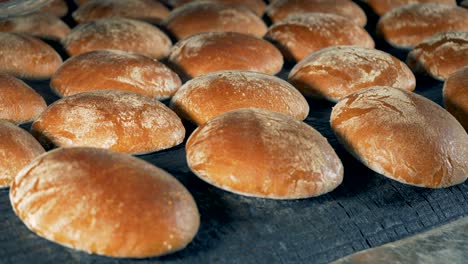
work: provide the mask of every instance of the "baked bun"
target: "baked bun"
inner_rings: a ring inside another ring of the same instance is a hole
[[[444,85],[443,92],[444,103],[445,107],[461,124],[468,132],[468,66],[466,66],[449,76],[446,81]]]
[[[456,6],[456,0],[365,0],[366,4],[370,6],[377,15],[381,16],[390,11],[394,9],[408,4],[419,3],[438,3]]]
[[[162,58],[168,55],[172,45],[171,41],[162,31],[148,23],[141,21],[124,18],[106,18],[97,20],[75,27],[63,41],[63,44],[70,56],[74,56],[83,53],[95,50],[108,49],[113,49],[137,52],[156,58]]]
[[[423,187],[436,188],[447,187],[464,182],[468,176],[468,135],[462,127],[453,116],[435,103],[419,95],[400,89],[388,87],[375,87],[358,91],[342,99],[333,109],[331,116],[331,126],[338,138],[353,155],[369,168],[387,177],[406,184]]]
[[[343,181],[343,166],[335,152],[324,137],[312,127],[302,122],[281,114],[259,109],[241,109],[217,116],[195,130],[188,140],[186,147],[188,165],[193,172],[203,180],[215,186],[227,191],[248,196],[276,199],[296,199],[317,196],[332,191]]]
[[[37,158],[18,174],[11,186],[10,199],[14,212],[30,230],[42,237],[67,247],[105,256],[140,258],[163,255],[182,249],[192,240],[198,230],[200,221],[197,207],[193,198],[186,188],[167,172],[135,157],[101,149],[87,148],[65,148],[51,151]]]
[[[125,17],[144,20],[150,22],[158,22],[165,18],[170,13],[169,9],[159,2],[154,0],[91,0],[80,6],[73,14],[74,20],[79,23],[84,23],[101,18],[114,17]]]
[[[450,76],[453,73],[464,66],[468,66],[468,31],[462,32],[447,32],[437,34],[425,40],[419,44],[408,54],[407,61],[408,65],[412,68],[414,72],[427,74],[439,80],[444,80]]]
[[[36,79],[48,79],[62,63],[63,61],[57,52],[51,47],[44,42],[34,37],[23,34],[15,33],[0,33],[0,73],[6,73],[23,78]]]
[[[248,35],[232,32],[213,32],[198,34],[178,42],[173,48],[169,57],[169,62],[183,74],[187,77],[195,77],[212,72],[224,70],[244,70],[260,72],[273,75],[279,72],[283,65],[283,59],[281,53],[270,43],[264,40]]]
[[[278,22],[292,15],[298,15],[306,13],[329,13],[343,16],[349,19],[357,25],[363,27],[366,25],[367,21],[366,13],[356,4],[350,0],[306,0],[308,1],[300,0],[277,0],[269,5],[266,12],[273,22]]]
[[[0,20],[0,32],[9,32],[26,33],[34,36],[43,38],[48,39],[59,40],[63,38],[70,32],[70,27],[61,20],[55,16],[49,14],[41,13],[33,13],[25,15],[22,16],[12,17]]]
[[[163,64],[153,59],[137,53],[115,50],[97,50],[75,56],[67,60],[56,72],[51,79],[51,88],[60,96],[68,96],[83,92],[98,90],[121,90],[139,93],[158,99],[166,99],[172,96],[181,85],[181,80],[173,71]]]
[[[12,76],[0,73],[0,120],[5,120],[17,124],[21,124],[33,121],[35,119],[45,110],[47,106],[43,98],[34,90],[22,81]]]
[[[218,3],[228,5],[237,6],[241,6],[246,7],[253,11],[257,16],[261,16],[265,13],[266,6],[265,2],[262,0],[169,0],[169,5],[173,6],[174,7],[179,7],[186,4],[194,2],[202,2],[200,1]]]
[[[229,111],[244,108],[257,108],[264,109],[285,114],[299,120],[303,120],[307,117],[309,110],[308,104],[304,97],[292,86],[288,83],[279,78],[265,74],[245,71],[223,71],[204,75],[191,80],[184,84],[171,100],[171,108],[180,116],[193,122],[198,125],[203,124],[214,117]]]
[[[68,12],[68,6],[65,0],[51,0],[51,1],[40,9],[40,11],[54,15],[58,17],[64,17]]]
[[[72,147],[83,146],[103,148],[130,154],[144,154],[169,148],[179,144],[184,140],[185,130],[179,117],[163,104],[149,97],[131,92],[104,90],[83,93],[64,98],[49,106],[32,125],[32,132],[44,146]]]
[[[27,132],[11,123],[0,120],[0,188],[9,187],[11,182],[21,169],[31,162],[36,157],[45,152],[41,145]]]
[[[415,90],[416,82],[415,77],[406,64],[389,54],[379,50],[352,46],[337,46],[323,49],[313,53],[297,64],[291,71],[287,80],[304,94],[309,96],[323,98],[333,102],[336,102],[342,98],[358,90],[374,86],[390,86],[411,91]]]
[[[164,22],[165,26],[176,38],[180,40],[199,33],[208,32],[237,32],[252,35],[260,38],[264,36],[268,28],[263,21],[249,9],[245,7],[233,6],[209,2],[195,2],[187,4],[172,11]]]
[[[277,45],[287,60],[292,60],[299,61],[315,51],[331,46],[346,45],[360,46],[370,48],[374,48],[375,44],[370,35],[362,28],[350,22],[347,18],[333,14],[317,13],[304,14],[293,16],[274,24],[269,29],[266,38]]]
[[[377,25],[378,33],[392,46],[403,48],[412,48],[427,38],[437,33],[453,31],[468,31],[468,10],[460,7],[443,4],[433,3],[424,3],[420,4],[411,4],[396,8],[385,14],[379,21]]]

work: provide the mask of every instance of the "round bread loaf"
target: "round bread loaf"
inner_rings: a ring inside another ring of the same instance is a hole
[[[116,18],[106,18],[92,21],[88,23],[82,24],[74,28],[67,37],[63,40],[63,44],[69,54],[73,56],[94,50],[109,49],[113,49],[137,52],[156,58],[162,58],[168,55],[172,45],[171,41],[162,31],[148,23],[131,19],[114,17]]]
[[[388,86],[413,91],[416,85],[416,81],[413,74],[406,64],[389,54],[379,50],[359,47],[347,46],[337,46],[323,49],[311,54],[303,60],[296,64],[289,74],[288,81],[292,84],[304,94],[309,96],[323,98],[333,102],[336,102],[342,98],[358,90],[364,89],[373,86]]]
[[[448,187],[464,182],[468,176],[468,135],[463,128],[453,116],[435,103],[419,95],[400,89],[389,87],[375,87],[358,91],[342,99],[333,109],[331,116],[331,126],[338,138],[353,155],[369,168],[385,176],[400,182],[416,186],[434,188]]]
[[[370,35],[362,28],[352,23],[344,17],[332,14],[316,13],[309,13],[311,14],[296,15],[279,22],[270,27],[267,33],[266,38],[277,45],[287,60],[301,60],[310,54],[320,49],[332,46],[347,45],[360,46],[370,48],[374,48],[375,44]]]
[[[468,10],[460,7],[443,4],[433,3],[424,3],[420,4],[411,4],[396,8],[385,14],[379,21],[377,25],[378,33],[392,46],[403,48],[412,48],[427,38],[437,33],[453,31],[468,31]]]
[[[26,33],[38,37],[57,40],[64,38],[70,31],[68,25],[58,18],[52,15],[43,13],[34,13],[30,14],[16,17],[12,17],[0,20],[0,32],[9,32]]]
[[[264,40],[248,35],[232,32],[213,32],[211,33],[203,33],[195,35],[179,42],[174,46],[169,57],[169,62],[182,74],[188,77],[195,77],[212,72],[224,70],[244,70],[260,72],[273,75],[279,72],[283,65],[283,59],[281,53],[270,43]]]
[[[227,5],[242,6],[246,7],[252,10],[256,15],[261,16],[264,14],[266,7],[266,3],[262,0],[168,0],[169,4],[173,7],[179,7],[188,3],[204,1],[214,2],[215,3],[219,3]]]
[[[101,149],[87,148],[64,148],[51,151],[37,158],[19,173],[12,184],[10,192],[10,200],[15,213],[31,231],[42,237],[67,247],[105,256],[140,258],[163,255],[182,249],[193,239],[199,227],[200,218],[195,201],[186,188],[167,172],[135,157]]]
[[[217,3],[207,2],[195,2],[187,4],[172,11],[165,21],[165,26],[176,38],[180,40],[199,33],[208,32],[237,32],[252,35],[260,38],[264,36],[268,28],[263,21],[250,10],[246,7],[232,6]]]
[[[446,81],[444,85],[443,92],[444,103],[445,107],[461,124],[468,132],[468,66],[466,66],[451,75]]]
[[[308,104],[304,97],[292,86],[288,83],[276,77],[260,73],[244,71],[223,71],[204,75],[191,80],[183,85],[179,91],[175,94],[171,101],[171,107],[178,115],[187,119],[198,125],[203,124],[214,117],[229,111],[244,108],[259,108],[281,113],[288,115],[299,120],[303,120],[307,117],[309,110]]]
[[[0,120],[0,188],[8,187],[20,170],[32,161],[36,157],[45,152],[41,145],[26,131],[8,122]]]
[[[416,3],[438,3],[451,5],[455,6],[456,4],[456,0],[365,0],[366,4],[370,6],[377,15],[381,16],[390,11],[393,9],[409,4]]]
[[[343,16],[353,21],[357,25],[362,27],[366,25],[367,19],[363,10],[356,4],[350,0],[306,0],[308,1],[300,0],[277,0],[269,5],[266,12],[273,22],[277,22],[286,18],[292,15],[297,15],[307,13],[330,13]]]
[[[65,0],[51,0],[50,2],[40,9],[40,11],[54,15],[58,17],[64,17],[68,12],[68,6]]]
[[[144,20],[150,22],[158,22],[165,18],[169,13],[169,9],[159,2],[154,0],[90,0],[78,8],[73,14],[74,20],[79,23],[83,23],[102,18],[113,17],[125,17]]]
[[[37,79],[48,79],[62,63],[62,60],[58,53],[51,47],[44,42],[34,37],[23,34],[15,33],[4,33],[0,32],[0,73],[5,73],[17,76],[22,78]]]
[[[173,71],[163,64],[153,59],[137,53],[132,53],[116,50],[97,50],[75,56],[67,60],[56,72],[51,79],[51,88],[60,96],[68,96],[83,92],[98,90],[121,90],[139,93],[159,99],[165,99],[171,97],[181,85],[181,80]]]
[[[163,104],[146,96],[135,93],[122,91],[103,90],[77,94],[57,101],[46,109],[32,125],[32,133],[44,146],[73,147],[82,146],[103,148],[130,154],[144,154],[169,148],[179,144],[184,140],[185,130],[179,117]]]
[[[313,128],[302,122],[281,114],[259,109],[241,109],[217,116],[195,130],[188,140],[186,147],[188,165],[193,172],[203,180],[215,186],[227,191],[248,196],[276,199],[296,199],[317,196],[332,191],[343,181],[343,167],[340,160],[325,138]]]
[[[408,54],[407,61],[408,65],[412,68],[414,72],[428,74],[433,77],[440,80],[444,80],[453,73],[464,66],[468,66],[468,31],[462,32],[447,32],[437,34],[425,40],[419,44]]]
[[[47,106],[43,98],[30,87],[22,81],[12,76],[0,73],[0,120],[4,120],[18,124],[30,122],[37,118],[46,108]]]

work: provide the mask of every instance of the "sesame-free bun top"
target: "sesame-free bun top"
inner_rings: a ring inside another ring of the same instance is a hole
[[[461,32],[446,32],[437,34],[425,40],[419,44],[408,54],[407,61],[408,65],[412,68],[414,72],[427,74],[439,80],[444,80],[457,70],[465,66],[468,66],[468,30]]]
[[[0,33],[0,73],[7,73],[21,78],[36,79],[48,79],[62,63],[63,61],[57,52],[47,44],[39,39],[25,34],[15,33]]]
[[[45,152],[42,146],[36,140],[34,137],[24,130],[9,122],[0,120],[0,188],[8,187],[11,182],[21,169],[31,162],[36,157]]]
[[[343,16],[349,19],[353,23],[364,28],[367,22],[367,18],[363,10],[356,4],[350,0],[306,0],[308,1],[300,0],[277,0],[269,5],[266,12],[273,22],[277,22],[286,18],[292,15],[297,15],[305,13],[330,13]]]
[[[30,122],[36,118],[45,110],[47,106],[43,98],[34,90],[21,80],[9,75],[0,73],[0,120],[5,120],[16,124],[20,124]]]
[[[315,51],[331,46],[346,45],[360,46],[370,48],[374,48],[375,44],[371,36],[362,28],[352,23],[346,18],[335,14],[315,13],[304,14],[292,16],[274,24],[270,27],[265,38],[276,44],[287,60],[299,61]]]
[[[58,40],[63,39],[70,31],[70,27],[61,20],[55,16],[49,14],[43,13],[32,13],[30,14],[14,17],[7,18],[0,20],[0,32],[8,32],[25,33],[30,35],[47,39]]]
[[[113,18],[106,18],[92,21],[88,23],[82,24],[74,28],[70,33],[62,42],[69,55],[73,56],[94,50],[109,49],[114,49],[127,51],[138,52],[157,59],[162,58],[168,55],[172,44],[170,39],[160,30],[156,27],[148,23],[141,21],[125,18],[115,17]]]
[[[282,114],[260,109],[240,109],[217,116],[195,130],[188,140],[186,145],[187,161],[190,168],[201,179],[217,187],[231,192],[248,196],[276,199],[296,199],[317,196],[332,191],[343,181],[343,166],[335,152],[324,137],[311,126]]]
[[[411,185],[432,188],[438,188],[447,187],[464,182],[468,176],[468,135],[458,121],[444,109],[435,103],[419,95],[400,89],[389,87],[374,87],[358,91],[342,99],[333,109],[331,116],[331,126],[340,141],[344,144],[348,151],[373,171],[400,182]]]
[[[411,91],[415,90],[416,82],[415,77],[407,65],[391,55],[379,50],[367,48],[351,46],[337,46],[323,49],[311,54],[293,67],[287,80],[303,93],[310,96],[322,98],[335,102],[357,90],[363,89],[374,86],[390,86]]]
[[[40,9],[40,12],[48,13],[54,15],[58,17],[64,17],[68,12],[68,6],[65,0],[52,0]]]
[[[409,4],[416,3],[438,3],[456,6],[456,0],[365,0],[366,4],[370,6],[377,15],[381,16],[390,11],[393,9]]]
[[[283,65],[283,58],[279,50],[269,42],[252,36],[233,32],[214,32],[198,34],[178,42],[173,48],[169,57],[169,62],[182,74],[186,77],[195,77],[212,72],[224,70],[245,70],[265,73],[273,75],[279,72]]]
[[[208,32],[237,32],[252,35],[260,38],[264,36],[268,28],[263,21],[248,8],[241,6],[224,5],[219,3],[207,2],[201,1],[187,4],[173,10],[164,22],[165,27],[171,32],[174,37],[180,40],[199,33]]]
[[[200,221],[197,207],[193,198],[183,185],[165,171],[137,158],[107,150],[91,148],[64,148],[51,151],[40,156],[20,172],[12,184],[10,191],[10,201],[15,213],[31,231],[42,237],[67,247],[105,256],[140,258],[163,255],[182,249],[192,240],[198,229]]]
[[[468,10],[461,7],[436,3],[422,3],[420,4],[412,4],[399,7],[392,10],[381,17],[377,25],[378,32],[390,45],[401,48],[412,48],[427,38],[437,33],[455,31],[468,31]]]
[[[246,7],[252,10],[256,15],[261,16],[262,16],[265,11],[266,7],[265,1],[261,0],[168,0],[169,4],[174,7],[179,7],[186,4],[194,2],[199,2],[203,1],[208,2],[219,3],[227,5],[242,6]]]
[[[173,111],[158,101],[146,96],[132,92],[108,90],[99,90],[101,91],[86,92],[63,98],[49,106],[32,125],[32,133],[44,145],[50,147],[76,147],[81,146],[102,148],[130,154],[144,154],[172,147],[181,143],[185,135],[185,130],[180,119]]]
[[[443,96],[445,108],[459,121],[466,131],[468,131],[468,66],[466,66],[457,71],[448,77],[444,85],[443,90]]]
[[[140,54],[117,50],[98,50],[80,54],[69,59],[58,69],[51,79],[51,88],[60,96],[68,96],[83,92],[98,90],[122,90],[140,93],[158,99],[165,99],[171,97],[181,85],[181,80],[173,71],[163,64],[149,57]]]
[[[307,117],[309,110],[308,104],[304,97],[291,85],[285,81],[277,77],[261,73],[245,71],[221,71],[200,76],[191,80],[184,84],[171,100],[171,107],[178,115],[187,119],[198,125],[203,124],[214,117],[229,111],[244,108],[259,108],[281,113],[288,115],[299,120],[303,120]]]
[[[144,20],[150,22],[158,22],[165,18],[170,13],[169,9],[159,2],[155,0],[91,0],[80,6],[73,14],[73,17],[77,23],[83,23],[102,18],[113,17],[124,17]]]

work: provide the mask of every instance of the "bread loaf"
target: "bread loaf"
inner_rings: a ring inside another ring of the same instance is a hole
[[[283,63],[283,59],[280,52],[271,44],[264,40],[248,35],[232,32],[214,32],[210,33],[202,33],[188,38],[177,43],[173,48],[169,57],[169,61],[179,72],[187,77],[195,77],[212,72],[224,70],[244,70],[260,72],[273,75],[277,73],[281,70]]]
[[[57,101],[46,109],[32,125],[32,133],[44,145],[48,147],[76,147],[80,146],[95,147],[113,150],[119,152],[133,154],[144,154],[172,147],[181,143],[185,135],[185,130],[178,116],[163,104],[146,96],[130,92],[120,91],[104,90],[77,94]]]
[[[187,119],[198,125],[203,124],[214,117],[229,111],[244,108],[257,108],[264,109],[285,114],[297,119],[302,120],[306,118],[309,111],[309,107],[304,97],[292,86],[288,83],[276,77],[260,73],[244,71],[223,71],[204,75],[191,80],[184,84],[171,100],[171,107],[178,115]]]
[[[456,1],[454,0],[365,0],[366,4],[368,4],[373,10],[377,15],[381,16],[390,11],[398,7],[400,7],[408,4],[419,3],[438,3],[451,5],[456,6]]]
[[[300,15],[292,16],[274,24],[269,29],[267,33],[266,38],[277,45],[287,60],[291,60],[300,61],[308,55],[320,49],[332,46],[347,45],[360,46],[370,48],[374,48],[374,42],[370,35],[362,28],[350,22],[347,18],[333,14],[317,13],[312,13]]]
[[[183,185],[168,173],[140,159],[106,150],[90,148],[64,148],[51,151],[39,157],[21,171],[12,184],[10,191],[10,200],[15,213],[31,231],[42,237],[65,246],[90,253],[115,257],[140,258],[163,255],[182,249],[192,240],[198,229],[200,220],[198,210],[193,198]]]
[[[407,61],[408,65],[412,68],[414,72],[427,74],[439,80],[444,80],[453,73],[464,66],[468,66],[468,31],[463,32],[449,32],[437,34],[425,40],[419,44],[408,54]]]
[[[248,196],[276,199],[296,199],[316,196],[329,192],[334,189],[342,182],[343,174],[343,167],[340,160],[325,138],[313,128],[302,122],[281,114],[259,109],[241,109],[217,116],[195,130],[188,140],[186,145],[187,161],[190,168],[199,178],[215,186],[227,191]]]
[[[443,90],[443,96],[445,108],[459,121],[466,131],[468,131],[468,66],[465,66],[448,77],[444,85]]]
[[[173,71],[163,64],[153,59],[140,54],[116,50],[97,50],[75,56],[67,60],[56,72],[51,79],[51,88],[60,96],[68,96],[83,92],[98,90],[121,90],[135,92],[159,99],[165,99],[171,97],[181,85],[181,80]]]
[[[24,130],[8,122],[0,120],[0,188],[9,187],[11,182],[21,169],[31,162],[36,157],[45,152],[41,145],[28,133]]]
[[[188,3],[204,1],[214,2],[215,3],[219,3],[227,5],[242,6],[246,7],[252,10],[256,15],[261,16],[262,16],[265,11],[266,7],[265,1],[261,0],[168,0],[169,4],[173,7],[179,7]]]
[[[331,126],[338,138],[353,155],[369,168],[380,174],[403,183],[421,187],[436,188],[448,187],[464,182],[468,176],[468,135],[463,128],[453,116],[435,103],[419,95],[400,89],[389,87],[373,87],[368,89],[358,91],[342,99],[333,109],[331,116]]]
[[[114,49],[127,51],[138,52],[157,59],[162,58],[168,55],[172,44],[171,41],[162,31],[148,23],[140,21],[124,18],[104,18],[80,25],[74,28],[67,37],[63,40],[63,44],[70,56],[74,56],[83,53],[95,50],[108,49]]]
[[[34,13],[30,14],[16,17],[12,17],[0,20],[0,32],[9,32],[26,33],[30,35],[47,39],[59,40],[63,38],[70,32],[70,28],[63,21],[56,17],[52,15],[43,13]]]
[[[294,66],[289,75],[288,81],[292,84],[304,94],[309,96],[323,98],[335,102],[352,93],[359,90],[374,86],[390,86],[411,91],[415,90],[416,81],[414,76],[408,66],[391,55],[380,50],[359,47],[347,46],[338,46],[323,49],[313,53]]]
[[[54,15],[58,17],[64,17],[68,12],[68,6],[65,0],[52,0],[39,10],[42,12],[47,13]]]

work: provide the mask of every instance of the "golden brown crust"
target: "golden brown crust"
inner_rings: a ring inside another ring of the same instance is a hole
[[[42,7],[40,11],[54,15],[58,17],[64,17],[68,12],[68,6],[65,0],[53,0],[47,4],[43,7]]]
[[[324,98],[331,101],[336,102],[340,99],[358,90],[374,86],[388,86],[413,91],[416,85],[416,81],[414,75],[406,64],[389,54],[375,49],[352,46],[340,46],[322,49],[312,54],[301,61],[292,69],[287,80],[291,83],[304,94],[310,96]]]
[[[459,121],[466,131],[468,131],[468,66],[465,66],[451,75],[446,81],[444,85],[443,92],[444,104],[446,109]]]
[[[353,155],[371,169],[390,178],[400,182],[420,187],[437,188],[447,187],[464,182],[468,176],[468,135],[455,118],[442,108],[433,102],[419,95],[404,90],[388,87],[375,87],[358,91],[342,99],[333,109],[331,116],[331,125],[338,138]]]
[[[217,116],[195,130],[188,140],[186,147],[188,165],[195,174],[205,181],[227,191],[249,196],[277,199],[296,199],[316,196],[329,192],[334,189],[342,182],[343,168],[341,161],[323,136],[313,128],[302,122],[281,114],[259,109],[241,109]]]
[[[34,90],[22,81],[12,76],[0,73],[0,120],[4,120],[18,124],[30,122],[37,118],[46,108],[47,106],[43,98]]]
[[[370,6],[377,15],[381,16],[390,11],[393,9],[409,4],[416,3],[438,3],[456,6],[456,0],[366,0],[365,2]]]
[[[411,4],[396,8],[385,14],[379,21],[377,25],[378,32],[387,42],[393,46],[403,48],[412,48],[427,38],[432,36],[437,33],[455,31],[468,31],[468,10],[460,7],[436,3],[423,3],[421,4]]]
[[[32,125],[32,132],[42,144],[63,147],[69,147],[84,146],[104,148],[124,153],[135,154],[143,154],[169,148],[179,144],[184,140],[185,130],[179,117],[162,103],[146,96],[131,92],[107,90],[102,90],[73,95],[57,101],[46,109]]]
[[[167,254],[184,248],[194,238],[199,226],[199,213],[193,197],[172,175],[150,164],[136,158],[106,150],[89,148],[68,148],[54,150],[39,157],[21,171],[12,184],[10,198],[14,211],[27,227],[40,236],[65,246],[95,254],[117,257],[125,257],[140,258]]]
[[[24,130],[8,122],[0,120],[0,188],[8,187],[18,172],[35,158],[45,152],[41,145],[28,133]]]
[[[316,13],[310,14],[296,15],[274,24],[269,29],[265,38],[276,44],[282,52],[286,59],[299,61],[315,51],[331,46],[346,45],[360,46],[370,48],[374,48],[375,44],[370,35],[362,28],[350,22],[344,17],[332,14]]]
[[[180,40],[199,33],[208,32],[237,32],[252,35],[260,38],[264,36],[267,30],[265,23],[249,9],[244,7],[223,5],[223,4],[208,2],[195,2],[187,4],[172,11],[165,21],[165,26],[176,38]]]
[[[444,80],[450,76],[453,73],[464,66],[468,65],[468,31],[463,32],[447,32],[437,34],[425,40],[416,46],[408,55],[407,62],[414,72],[428,74],[433,77],[440,80]]]
[[[265,12],[266,6],[265,2],[262,0],[170,0],[168,1],[171,6],[176,8],[186,4],[194,2],[207,1],[211,2],[224,4],[227,5],[242,6],[246,7],[250,9],[258,16],[262,16]]]
[[[70,32],[70,28],[63,21],[56,17],[52,15],[43,13],[34,13],[21,16],[8,18],[0,20],[0,32],[8,32],[25,33],[29,34],[33,36],[40,37],[48,39],[59,40],[63,38]]]
[[[172,45],[171,41],[162,31],[148,23],[131,19],[114,17],[116,18],[106,18],[93,21],[75,27],[63,41],[63,44],[69,54],[73,56],[83,53],[95,50],[108,49],[114,49],[134,52],[138,52],[157,59],[162,58],[168,55]]]
[[[244,70],[260,72],[273,75],[279,72],[283,65],[283,59],[281,53],[270,43],[264,40],[248,35],[232,32],[214,32],[210,33],[202,33],[188,38],[177,43],[173,48],[169,57],[169,62],[176,67],[184,74],[189,77],[195,77],[212,72],[224,70]]]
[[[181,80],[173,71],[163,64],[153,59],[140,54],[116,50],[97,50],[75,56],[67,60],[56,72],[51,79],[51,88],[60,96],[68,96],[83,92],[98,90],[121,90],[135,92],[159,99],[165,99],[171,97],[181,85]]]
[[[154,0],[91,0],[83,4],[73,13],[73,17],[77,23],[84,23],[101,18],[116,17],[124,17],[143,20],[150,22],[158,22],[160,21],[169,15],[169,9],[159,2]]]
[[[9,74],[23,78],[38,79],[48,79],[62,63],[62,59],[55,50],[44,42],[36,38],[24,34],[14,33],[0,33],[0,72]]]
[[[204,75],[194,79],[184,84],[171,100],[171,107],[178,115],[187,119],[198,125],[203,124],[214,117],[229,111],[244,108],[259,108],[281,113],[288,115],[299,120],[303,120],[307,117],[309,110],[308,104],[304,97],[292,86],[288,83],[276,77],[260,73],[244,71],[223,71]]]
[[[306,0],[308,1],[300,0],[277,0],[269,5],[266,12],[273,22],[278,22],[292,15],[298,15],[306,13],[329,13],[343,16],[354,22],[357,26],[364,27],[367,22],[367,18],[363,10],[356,4],[349,0]]]

